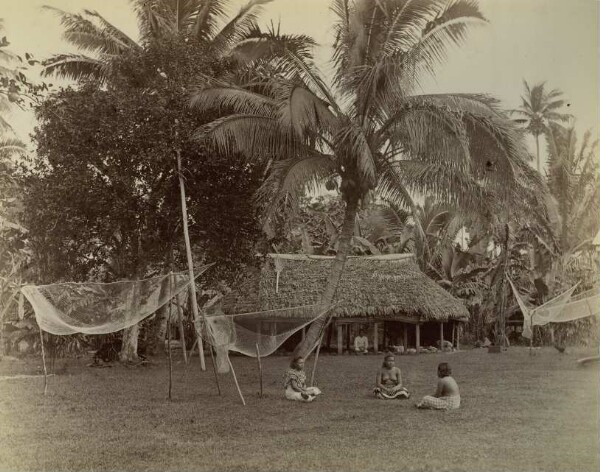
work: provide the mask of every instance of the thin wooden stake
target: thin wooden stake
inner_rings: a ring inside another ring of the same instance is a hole
[[[533,341],[534,335],[534,327],[532,323],[532,316],[530,316],[530,324],[531,334],[529,348],[529,355],[532,356]]]
[[[185,339],[185,332],[183,322],[183,310],[180,304],[179,296],[176,297],[177,302],[178,320],[180,336],[184,361],[186,365],[188,364],[187,351]]]
[[[259,394],[261,399],[263,396],[263,373],[261,359],[260,354],[259,345],[260,344],[256,343],[256,347],[257,357],[259,372],[259,377],[260,392]]]
[[[180,149],[176,149],[177,164],[177,168],[179,176],[180,192],[182,211],[182,223],[183,228],[187,259],[190,282],[190,290],[192,309],[194,320],[197,326],[200,317],[197,302],[193,261],[189,236],[188,225],[188,219],[184,180],[182,172],[181,157],[181,153]],[[197,332],[201,366],[202,371],[206,370],[203,348],[203,343],[201,338]]]
[[[41,348],[43,365],[44,375],[44,395],[48,394],[47,393],[47,371],[44,344],[43,333],[40,327],[39,329],[41,342]]]
[[[190,350],[190,354],[189,358],[191,359],[193,356],[194,349],[196,348],[197,342],[197,337],[194,341],[194,342]]]
[[[221,396],[221,392],[216,365],[215,358],[213,352],[213,347],[211,344],[209,347],[211,356],[211,360],[213,365],[213,370],[218,391],[218,395]]]
[[[169,308],[167,324],[167,346],[168,350],[169,372],[169,379],[168,398],[171,402],[172,398],[172,363],[171,340],[171,326],[172,304],[172,291],[173,275],[171,271],[169,278]]]
[[[234,380],[234,381],[240,397],[244,406],[246,406],[246,404],[242,393],[238,383],[234,368],[228,353],[227,354],[227,358]]]

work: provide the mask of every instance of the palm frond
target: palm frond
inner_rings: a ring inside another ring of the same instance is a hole
[[[324,181],[337,171],[333,162],[327,155],[314,154],[307,156],[281,160],[274,163],[269,176],[260,188],[256,195],[256,199],[259,205],[265,208],[264,214],[268,220],[284,202],[292,208],[297,208],[299,198],[305,191],[316,192]]]
[[[219,21],[225,17],[225,2],[222,0],[203,0],[202,2],[198,2],[197,8],[194,14],[194,19],[192,29],[192,34],[200,40],[209,41],[215,36]]]
[[[259,61],[267,62],[275,60],[286,61],[286,52],[290,51],[296,56],[307,62],[313,61],[313,50],[315,43],[313,39],[305,35],[283,34],[273,28],[263,31],[257,27],[253,27],[248,32],[238,39],[231,49],[229,55],[235,59],[239,64],[251,67],[255,63]],[[295,64],[286,63],[281,65],[288,69],[295,69]]]
[[[226,155],[241,153],[252,159],[266,159],[279,156],[283,158],[290,156],[295,156],[303,149],[302,144],[295,139],[294,135],[281,129],[279,122],[276,118],[265,116],[249,114],[235,114],[218,119],[199,129],[194,135],[195,139],[203,141],[207,139],[214,145],[218,151]]]
[[[103,80],[106,75],[107,69],[107,64],[103,61],[86,56],[77,54],[59,54],[51,57],[43,62],[44,69],[42,73],[45,77],[50,75],[79,81],[77,80],[92,78],[98,80]]]
[[[281,105],[279,112],[279,117],[281,124],[294,130],[299,140],[307,136],[314,136],[327,132],[330,136],[334,134],[338,124],[338,120],[329,109],[329,104],[317,96],[310,90],[303,86],[291,84],[288,98]]]
[[[437,16],[425,25],[421,39],[401,58],[409,70],[408,74],[413,74],[418,83],[417,77],[424,71],[434,76],[437,64],[442,64],[446,61],[448,47],[452,45],[459,47],[464,43],[470,26],[482,25],[488,22],[477,7],[477,3],[471,0],[458,0],[449,4],[441,1],[433,3],[432,8]]]
[[[237,44],[240,40],[246,39],[249,34],[256,29],[256,22],[262,6],[273,0],[251,0],[241,8],[237,15],[232,18],[225,26],[212,37],[210,44],[212,49],[219,55],[224,55],[230,52],[233,46]]]
[[[71,13],[49,6],[44,6],[43,8],[53,12],[59,17],[64,30],[63,35],[65,39],[80,49],[90,52],[112,56],[118,55],[133,48],[140,47],[125,34],[111,24],[96,12],[85,10],[84,15]],[[91,19],[98,21],[99,25],[95,24]]]
[[[227,111],[231,113],[273,116],[278,108],[278,102],[264,95],[250,91],[240,87],[228,86],[223,86],[207,87],[195,91],[190,100],[190,105],[194,108],[198,109],[201,113],[208,110],[215,109],[220,113]]]

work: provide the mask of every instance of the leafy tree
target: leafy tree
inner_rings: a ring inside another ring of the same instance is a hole
[[[211,62],[199,45],[180,37],[151,44],[141,55],[136,51],[119,58],[113,65],[114,75],[101,90],[92,83],[79,88],[61,90],[37,108],[38,126],[34,136],[38,152],[26,166],[26,190],[27,224],[31,232],[31,245],[40,268],[39,282],[49,283],[65,280],[93,280],[110,281],[145,277],[163,271],[185,267],[185,252],[182,247],[180,199],[174,152],[180,148],[192,223],[190,229],[193,247],[198,259],[218,263],[209,274],[215,280],[231,280],[244,265],[253,263],[254,245],[259,235],[251,199],[261,176],[256,167],[241,158],[224,160],[219,154],[209,153],[190,139],[194,130],[210,117],[191,113],[187,105],[191,84],[202,74],[219,74],[226,63]],[[149,73],[159,68],[163,75]]]
[[[497,108],[496,102],[487,96],[470,94],[415,95],[421,77],[443,62],[448,47],[462,44],[470,24],[486,22],[474,1],[459,0],[448,3],[398,0],[368,1],[334,0],[332,8],[336,16],[333,59],[335,66],[333,84],[328,86],[310,59],[288,51],[285,59],[262,64],[246,74],[208,86],[194,95],[193,104],[201,111],[221,106],[225,115],[199,131],[199,139],[208,139],[221,151],[228,154],[241,151],[254,158],[272,161],[268,178],[261,191],[268,218],[278,204],[291,205],[304,190],[325,182],[337,182],[345,205],[345,212],[335,261],[322,297],[322,305],[331,306],[351,245],[357,211],[372,192],[401,207],[411,209],[415,206],[410,192],[435,196],[439,201],[494,214],[490,204],[496,190],[508,189],[511,204],[524,200],[524,189],[536,182],[526,163],[528,157],[520,135],[511,121]],[[330,318],[327,314],[313,323],[297,352],[302,356],[310,353]]]
[[[539,136],[543,134],[547,130],[550,123],[564,122],[571,118],[571,115],[560,113],[559,109],[563,107],[565,102],[562,98],[562,92],[557,89],[546,91],[544,82],[536,84],[532,87],[524,80],[524,85],[526,93],[522,98],[522,104],[520,108],[511,112],[522,117],[515,120],[518,123],[525,125],[527,131],[535,138],[536,146],[536,167],[538,172],[541,173],[541,167],[539,149]]]
[[[19,195],[19,186],[17,176],[16,162],[18,158],[25,155],[26,149],[23,143],[16,137],[10,124],[8,114],[15,105],[22,102],[23,86],[28,83],[19,66],[19,57],[8,49],[9,43],[5,36],[0,42],[0,357],[5,353],[4,338],[4,322],[6,313],[13,305],[23,271],[28,255],[26,245],[27,231],[22,224],[22,207]],[[0,18],[0,33],[4,27]]]

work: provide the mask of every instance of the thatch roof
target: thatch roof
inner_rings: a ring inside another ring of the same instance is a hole
[[[399,254],[380,256],[349,257],[337,293],[333,312],[335,317],[373,317],[390,320],[400,317],[423,321],[458,319],[467,319],[468,312],[463,302],[455,298],[420,271],[412,255]],[[286,255],[270,255],[262,269],[252,274],[231,293],[224,297],[221,308],[225,314],[255,313],[262,318],[272,317],[285,318],[314,316],[314,305],[318,304],[326,283],[334,258],[322,256]]]

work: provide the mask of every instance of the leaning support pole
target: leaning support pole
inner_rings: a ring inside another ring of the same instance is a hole
[[[246,406],[246,404],[243,395],[239,386],[237,378],[231,360],[229,356],[229,353],[227,353],[227,358],[232,374],[237,390],[244,406]]]
[[[213,352],[213,345],[209,346],[211,355],[211,359],[213,367],[213,370],[217,387],[219,397],[220,395],[221,397],[221,391],[220,386],[217,369],[215,359]]]
[[[221,391],[220,386],[217,369],[215,359],[215,355],[213,352],[213,348],[216,353],[216,350],[214,340],[214,336],[211,330],[211,325],[206,324],[207,329],[207,333],[209,336],[209,350],[210,354],[216,383],[219,396],[221,395]]]
[[[261,359],[260,354],[259,345],[260,344],[256,343],[256,348],[257,358],[259,373],[259,382],[260,388],[259,395],[261,399],[263,396],[263,373]]]
[[[310,386],[313,387],[314,385],[314,381],[316,369],[319,357],[320,350],[323,338],[323,335],[322,335],[318,343],[314,361],[313,368],[311,373]]]
[[[44,343],[43,334],[41,328],[39,328],[41,344],[41,349],[43,365],[44,377],[44,395],[48,394],[47,393],[47,371],[45,355]]]
[[[188,227],[188,219],[184,180],[182,172],[181,159],[181,153],[180,149],[176,149],[177,163],[177,167],[179,178],[180,193],[182,212],[182,221],[186,250],[189,276],[190,280],[190,290],[192,310],[195,324],[202,372],[206,370],[203,348],[203,343],[199,329],[199,309],[198,311],[193,262]]]

